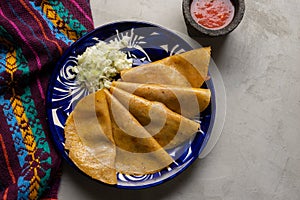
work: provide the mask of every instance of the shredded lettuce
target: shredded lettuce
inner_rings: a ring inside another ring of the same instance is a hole
[[[82,55],[77,55],[78,64],[72,68],[73,72],[77,74],[76,79],[80,84],[87,88],[90,92],[94,92],[103,88],[109,88],[111,85],[111,83],[114,79],[122,70],[132,68],[132,59],[128,59],[126,54],[120,50],[128,45],[128,38],[124,38],[121,40],[114,40],[107,43],[103,41],[98,41],[94,46],[88,47]]]

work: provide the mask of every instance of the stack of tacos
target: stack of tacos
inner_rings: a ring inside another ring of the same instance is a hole
[[[182,54],[174,55],[161,60],[122,71],[120,80],[113,82],[109,89],[102,89],[81,99],[69,116],[65,125],[65,147],[69,152],[69,156],[78,168],[93,178],[109,184],[117,184],[117,173],[136,175],[141,175],[154,173],[167,167],[174,162],[174,158],[166,152],[169,150],[175,148],[193,137],[200,128],[200,124],[192,119],[206,109],[210,102],[210,89],[200,88],[208,77],[208,68],[210,57],[210,47],[187,51]]]

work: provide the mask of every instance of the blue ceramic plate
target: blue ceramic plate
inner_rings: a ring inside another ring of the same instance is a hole
[[[100,27],[89,33],[71,45],[69,49],[65,52],[57,64],[49,84],[47,95],[47,113],[52,137],[59,151],[63,157],[70,165],[79,170],[68,156],[68,152],[64,148],[64,125],[68,116],[72,111],[77,102],[83,97],[88,95],[88,91],[77,84],[75,80],[75,74],[71,71],[71,67],[77,64],[77,55],[82,54],[88,46],[93,46],[99,40],[107,41],[114,40],[119,40],[126,36],[131,38],[128,47],[121,50],[127,53],[128,57],[132,58],[134,66],[158,60],[171,55],[181,53],[192,49],[192,47],[184,40],[173,32],[162,27],[144,22],[123,21],[109,24]],[[116,188],[137,189],[151,187],[162,183],[173,178],[185,170],[192,162],[196,160],[207,142],[210,134],[210,125],[213,124],[214,116],[214,91],[212,81],[207,81],[205,87],[211,88],[212,94],[211,103],[209,107],[195,120],[201,123],[201,129],[194,138],[179,147],[168,152],[176,161],[166,168],[154,174],[141,176],[131,176],[117,173],[118,182]]]

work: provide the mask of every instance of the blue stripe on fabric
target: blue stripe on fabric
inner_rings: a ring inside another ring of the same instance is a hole
[[[1,49],[0,50],[0,73],[3,73],[6,69],[5,67],[5,63],[6,53],[2,53],[1,51],[3,50]],[[1,46],[0,47],[1,48]]]
[[[21,167],[23,167],[25,163],[25,158],[28,154],[25,144],[24,145],[22,134],[19,128],[17,120],[12,109],[10,100],[6,100],[2,94],[0,97],[0,106],[4,107],[3,112],[7,123],[10,128],[10,130],[12,133],[12,138],[14,142],[15,149],[18,154],[17,154],[19,161]]]
[[[74,42],[68,38],[68,37],[58,30],[57,29],[53,24],[44,14],[41,8],[41,7],[36,6],[33,1],[29,3],[31,4],[31,6],[36,10],[39,12],[39,13],[43,18],[46,22],[52,33],[55,37],[57,39],[62,41],[68,45],[70,45]]]
[[[23,168],[26,162],[25,158],[28,156],[28,153],[25,145],[23,141],[23,137],[21,132],[20,131],[17,120],[16,119],[14,113],[12,109],[10,100],[5,100],[2,94],[0,97],[0,105],[4,107],[3,111],[4,115],[12,133],[12,139],[14,143],[14,147],[17,153],[17,155],[19,162],[20,167]],[[22,177],[19,177],[17,182],[19,190],[18,191],[18,199],[27,199],[29,195],[29,190],[25,190],[30,186],[30,181],[25,180],[24,181]]]
[[[21,97],[21,101],[26,103],[27,104],[23,103],[23,105],[25,112],[27,118],[30,125],[33,136],[36,143],[36,149],[41,149],[43,154],[44,154],[48,153],[49,157],[42,159],[39,160],[41,167],[39,170],[44,170],[42,171],[46,174],[44,176],[40,177],[40,186],[38,190],[38,194],[40,194],[44,192],[47,186],[47,181],[50,177],[51,173],[51,168],[46,169],[42,167],[44,166],[48,166],[52,164],[52,159],[50,156],[50,148],[48,143],[46,140],[46,135],[41,124],[39,119],[38,118],[38,113],[36,109],[35,103],[31,97],[31,92],[29,87],[25,87],[24,93]],[[25,171],[29,169],[24,169]],[[25,174],[23,177],[27,176]],[[43,164],[48,163],[45,165]]]
[[[27,88],[24,88],[24,93],[25,94],[21,95],[21,100],[22,102],[26,102],[26,104],[23,103],[23,108],[24,106],[26,116],[30,125],[33,135],[37,144],[37,148],[39,149],[43,149],[43,153],[44,152],[50,153],[50,149],[48,144],[49,143],[45,142],[46,135],[41,124],[39,119],[38,118],[38,112],[37,112],[35,104],[31,96],[31,92],[29,87],[25,87]],[[38,143],[41,142],[42,142],[42,144]],[[41,141],[39,140],[43,140],[43,142]]]
[[[83,36],[81,34],[86,32],[87,31],[85,27],[76,19],[74,19],[72,14],[69,14],[69,12],[64,6],[62,2],[58,3],[60,4],[54,5],[52,6],[53,8],[60,17],[61,19],[68,18],[69,18],[68,26],[73,30],[77,30],[77,34],[79,35],[79,37]]]
[[[19,188],[18,193],[18,200],[23,200],[28,199],[28,198],[30,195],[30,181],[25,180],[23,175],[23,177],[19,177],[17,183]]]

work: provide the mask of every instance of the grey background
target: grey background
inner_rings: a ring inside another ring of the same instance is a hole
[[[227,114],[223,131],[219,141],[211,153],[204,159],[197,161],[185,172],[170,182],[150,189],[135,191],[119,190],[94,182],[65,165],[58,199],[82,200],[95,199],[168,199],[177,200],[181,199],[222,200],[247,200],[256,199],[263,200],[276,199],[295,200],[300,199],[300,120],[300,0],[263,0],[247,0],[245,16],[240,26],[225,39],[201,42],[212,45],[212,55],[223,77],[227,95]],[[181,0],[110,0],[91,0],[94,21],[96,27],[108,22],[127,19],[149,21],[183,33],[186,31],[181,10]]]

